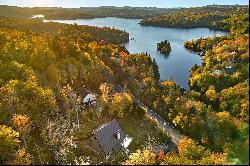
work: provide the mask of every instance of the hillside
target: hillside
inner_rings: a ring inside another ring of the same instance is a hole
[[[219,21],[214,24],[217,28],[230,31],[227,36],[204,38],[184,42],[184,46],[188,49],[201,53],[203,62],[201,66],[195,65],[190,69],[189,92],[182,89],[171,80],[160,80],[159,70],[156,61],[146,53],[130,54],[123,45],[130,40],[127,32],[105,27],[101,28],[48,22],[44,22],[40,19],[31,19],[11,17],[0,17],[0,24],[0,164],[17,165],[50,164],[136,164],[205,165],[236,164],[249,164],[249,158],[249,28],[248,13],[243,13],[246,7],[211,7],[193,8],[181,13],[177,12],[173,15],[167,15],[161,18],[172,18],[171,26],[187,26],[182,22],[181,15],[188,16],[191,21],[200,20],[199,24],[191,24],[187,27],[209,26],[212,21]],[[91,149],[87,140],[92,130],[98,126],[114,119],[118,121],[120,126],[133,140],[128,147],[129,152],[119,153],[107,159],[102,158]],[[172,153],[165,149],[155,150],[155,148],[170,142],[170,137],[142,107],[146,106],[164,120],[173,129],[186,136]],[[91,93],[96,95],[95,106],[83,104],[86,95]],[[207,12],[214,18],[207,22],[201,22]],[[159,20],[165,27],[165,21]]]
[[[200,27],[206,28],[217,29],[221,30],[222,29],[217,27],[219,26],[215,26],[216,22],[230,17],[236,15],[248,13],[249,6],[203,6],[205,7],[187,8],[183,8],[179,10],[169,13],[163,14],[160,16],[152,17],[141,20],[140,24],[143,26],[157,26],[173,28],[202,28]],[[224,30],[229,31],[229,29],[227,29],[224,25]]]
[[[14,17],[21,18],[29,18],[33,16],[34,15],[44,15],[46,19],[56,20],[79,19],[90,19],[94,18],[113,17],[125,18],[138,19],[146,18],[160,15],[164,13],[175,11],[177,9],[173,9],[142,7],[131,7],[127,6],[123,7],[116,7],[112,6],[108,7],[86,7],[74,8],[70,8],[64,9],[66,8],[44,7],[38,7],[30,8],[11,6],[1,6],[0,4],[0,16]]]
[[[77,158],[84,158],[90,155],[92,163],[100,163],[100,158],[81,145],[87,144],[84,141],[94,127],[114,118],[118,118],[121,124],[125,121],[130,121],[130,126],[124,125],[125,130],[134,137],[136,142],[132,143],[133,148],[138,148],[147,142],[145,135],[148,134],[157,140],[164,141],[159,137],[164,134],[143,118],[143,112],[133,104],[129,90],[120,93],[117,89],[119,85],[133,88],[137,88],[135,84],[129,80],[140,80],[146,77],[151,78],[153,82],[157,80],[155,64],[147,54],[129,55],[122,45],[128,40],[128,33],[110,28],[99,28],[86,26],[70,25],[55,23],[45,23],[39,20],[5,18],[0,20],[0,92],[0,112],[1,116],[0,121],[0,137],[1,141],[0,156],[0,163],[11,164],[29,164],[34,163],[38,164],[75,163]],[[98,94],[98,106],[89,108],[83,107],[82,101],[86,94],[90,92]],[[75,118],[78,108],[81,110],[80,115],[81,130],[77,129]],[[148,129],[140,134],[134,130],[141,131],[139,123],[145,123]],[[74,141],[78,148],[71,152],[72,145],[67,144],[69,140]],[[114,56],[118,54],[122,57],[122,61],[117,61]],[[69,154],[75,155],[74,159],[66,159]],[[129,116],[134,116],[139,118],[125,120]],[[55,155],[63,150],[67,154]],[[137,72],[143,72],[145,75],[138,75]],[[99,113],[100,109],[105,111]],[[139,68],[134,68],[135,64]],[[60,130],[62,126],[65,130]],[[164,140],[168,138],[164,135]],[[50,147],[50,151],[45,150]],[[53,136],[48,135],[49,132]],[[76,152],[80,150],[80,154]]]

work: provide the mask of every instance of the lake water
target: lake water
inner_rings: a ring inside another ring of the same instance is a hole
[[[126,47],[131,54],[143,52],[147,52],[151,57],[155,59],[159,67],[160,76],[161,80],[171,79],[181,86],[188,90],[189,70],[194,64],[201,65],[202,62],[201,57],[196,54],[185,49],[183,45],[185,41],[195,39],[202,37],[211,37],[215,35],[220,36],[228,34],[225,32],[210,30],[206,28],[182,29],[172,28],[155,27],[145,26],[141,26],[137,23],[141,20],[139,19],[128,19],[108,17],[108,18],[83,19],[73,20],[53,20],[56,22],[66,23],[70,24],[87,25],[102,27],[113,27],[117,29],[124,30],[129,33],[130,38],[134,38],[134,40],[130,40],[126,45]],[[163,55],[158,52],[156,47],[157,43],[164,40],[169,40],[172,50],[168,56]]]

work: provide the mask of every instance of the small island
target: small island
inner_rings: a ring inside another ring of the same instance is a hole
[[[159,53],[165,54],[169,54],[171,50],[170,42],[167,40],[163,41],[159,42],[161,43],[157,43],[157,50],[161,52]]]

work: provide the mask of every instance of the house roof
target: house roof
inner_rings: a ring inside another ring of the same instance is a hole
[[[83,100],[84,103],[91,101],[96,100],[96,96],[93,94],[88,94]]]
[[[122,147],[121,143],[122,143],[126,136],[125,135],[125,134],[119,126],[117,121],[116,120],[112,120],[112,121],[107,123],[100,126],[94,130],[93,129],[93,134],[96,138],[99,144],[102,148],[104,153],[107,154],[113,151],[116,151]],[[120,139],[117,138],[117,132],[121,133],[120,134]]]
[[[219,70],[213,70],[212,73],[215,74],[221,74],[221,71]]]
[[[225,73],[232,74],[237,70],[233,67],[231,66],[230,66],[226,66],[224,70],[227,72]]]

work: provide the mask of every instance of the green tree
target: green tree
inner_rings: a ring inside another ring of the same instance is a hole
[[[59,84],[61,80],[61,75],[60,71],[57,66],[53,63],[52,64],[48,66],[47,71],[47,73],[48,81],[52,83],[52,87],[54,84],[55,86],[59,85]]]

